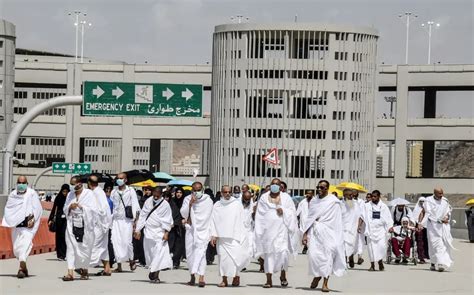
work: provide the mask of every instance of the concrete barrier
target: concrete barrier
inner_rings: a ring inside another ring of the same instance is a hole
[[[39,228],[33,240],[33,247],[30,255],[45,253],[55,251],[55,234],[50,232],[48,226],[48,217],[42,217],[41,219]],[[11,228],[8,228],[0,226],[0,259],[6,259],[14,257],[11,237]]]

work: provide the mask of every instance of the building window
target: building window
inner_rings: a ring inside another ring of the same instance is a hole
[[[13,112],[14,110],[14,114],[25,114],[27,112],[27,108],[25,107],[14,107]]]
[[[341,111],[334,111],[333,114],[333,120],[345,120],[345,112]]]
[[[14,98],[17,99],[26,99],[27,97],[27,91],[15,91],[14,94]]]

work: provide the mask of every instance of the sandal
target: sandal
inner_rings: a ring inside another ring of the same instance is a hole
[[[196,276],[192,275],[189,282],[186,284],[189,286],[193,286],[197,285],[195,283],[195,277]]]
[[[318,278],[314,278],[310,286],[311,289],[316,289],[321,279],[321,277],[316,277]]]
[[[121,269],[117,269],[119,268],[112,270],[112,273],[121,273],[124,271]]]
[[[240,277],[234,277],[233,281],[232,282],[232,286],[236,287],[240,286]]]
[[[224,282],[222,282],[218,284],[218,288],[219,287],[221,288],[228,287],[228,283]]]
[[[17,274],[17,278],[20,279],[22,279],[26,277],[26,276],[25,272],[21,269],[20,269]]]
[[[288,285],[288,281],[285,279],[280,278],[282,288],[283,287],[287,287]]]
[[[265,283],[263,286],[263,288],[272,288],[272,284],[270,283]]]
[[[206,283],[204,282],[199,282],[198,285],[198,287],[203,288],[205,287]]]
[[[136,270],[137,266],[137,263],[135,261],[131,261],[133,262],[130,262],[130,270],[132,271]]]
[[[65,281],[74,281],[74,277],[73,276],[68,274],[68,275],[62,277],[62,280]]]
[[[101,271],[95,274],[95,276],[111,276],[111,273],[104,272],[106,271],[104,270]]]

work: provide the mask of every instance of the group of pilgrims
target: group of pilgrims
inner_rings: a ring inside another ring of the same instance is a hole
[[[329,276],[343,276],[348,269],[364,262],[362,255],[366,247],[370,262],[369,271],[384,270],[383,260],[387,253],[387,235],[396,231],[397,209],[392,213],[380,199],[380,192],[375,190],[364,199],[360,198],[357,190],[345,189],[343,199],[328,192],[329,182],[321,179],[316,188],[316,194],[310,190],[297,207],[286,190],[286,184],[276,177],[258,196],[244,184],[237,194],[231,186],[225,184],[220,191],[220,198],[217,202],[203,191],[203,183],[193,182],[191,194],[184,196],[181,191],[170,196],[159,187],[149,188],[151,194],[141,206],[135,190],[127,185],[127,175],[119,172],[116,181],[116,188],[104,191],[97,176],[91,175],[86,181],[76,176],[70,178],[70,188],[61,211],[66,220],[65,232],[67,271],[62,281],[74,281],[76,272],[80,274],[80,280],[87,280],[89,276],[88,268],[102,263],[104,268],[96,276],[111,276],[113,272],[123,272],[122,264],[128,263],[132,271],[136,269],[137,263],[134,259],[134,241],[142,241],[146,266],[149,271],[149,281],[160,283],[160,271],[179,267],[179,262],[185,257],[190,275],[189,286],[205,287],[205,275],[208,262],[206,253],[210,245],[217,250],[219,272],[222,279],[218,287],[240,286],[240,272],[245,271],[252,259],[258,260],[262,272],[267,275],[263,288],[273,288],[272,274],[279,273],[281,287],[288,286],[287,274],[289,266],[304,245],[303,254],[307,254],[309,273],[313,278],[310,284],[311,289],[317,288],[322,278],[322,292],[329,292]],[[19,176],[15,190],[10,193],[5,209],[2,226],[11,227],[14,253],[20,263],[17,278],[29,277],[26,261],[32,247],[32,241],[39,226],[42,209],[37,193],[29,187],[25,176]],[[450,250],[452,246],[449,224],[451,208],[441,189],[435,189],[435,195],[423,199],[423,204],[418,203],[414,212],[410,211],[411,222],[421,234],[423,229],[427,235],[428,249],[432,270],[442,271],[452,264]],[[112,271],[109,255],[111,242],[117,267]],[[183,251],[169,250],[181,246]]]

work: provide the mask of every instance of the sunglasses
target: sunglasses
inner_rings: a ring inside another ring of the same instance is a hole
[[[328,188],[324,186],[323,186],[317,186],[316,189],[319,189],[324,190]]]

